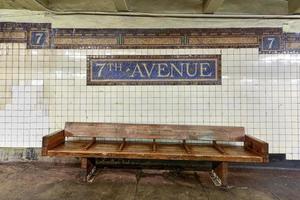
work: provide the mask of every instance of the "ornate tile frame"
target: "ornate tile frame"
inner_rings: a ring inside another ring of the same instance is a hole
[[[299,33],[284,33],[281,28],[268,27],[252,28],[199,28],[167,29],[95,29],[51,28],[51,24],[47,23],[26,23],[0,22],[0,43],[8,42],[17,43],[27,43],[27,48],[32,49],[46,48],[59,49],[109,49],[144,48],[150,49],[153,48],[187,48],[259,48],[259,54],[294,52],[300,52],[300,37]],[[280,38],[280,48],[275,50],[273,49],[263,49],[262,42],[263,38],[269,36],[275,36]],[[42,45],[36,45],[31,43],[31,33],[35,31],[45,31],[47,36],[46,42]]]
[[[221,55],[150,55],[135,55],[117,56],[113,56],[87,56],[87,85],[221,85],[222,81],[221,59]],[[117,81],[113,80],[105,81],[91,81],[91,61],[94,59],[107,59],[111,60],[126,59],[147,59],[151,60],[168,59],[172,60],[173,59],[214,59],[217,61],[216,70],[217,74],[216,79],[212,80],[173,80],[167,79],[151,81],[147,80],[127,80]]]

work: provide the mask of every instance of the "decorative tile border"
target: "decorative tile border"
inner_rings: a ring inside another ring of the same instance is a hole
[[[27,26],[30,24],[21,23],[23,24],[17,23],[0,23],[0,43],[8,42],[17,43],[22,42],[26,42],[27,38]]]
[[[227,45],[232,47],[233,46],[243,46],[241,45],[251,46],[251,45],[255,46],[259,43],[259,39],[258,36],[225,36],[227,37],[221,36],[196,36],[190,36],[189,39],[189,44],[195,46],[206,46],[204,47],[224,46],[226,47]]]
[[[53,48],[85,48],[89,49],[94,48],[168,48],[256,48],[254,47],[260,48],[262,37],[269,34],[281,37],[282,33],[282,29],[278,28],[242,28],[207,29],[202,29],[54,29],[53,34],[54,41],[53,44]],[[77,41],[80,37],[80,43],[71,41]],[[97,42],[97,39],[104,39],[99,42]],[[90,40],[94,40],[93,44],[91,44]]]
[[[289,53],[293,52],[296,53],[300,53],[300,33],[284,33],[284,38],[286,51],[291,52]]]
[[[27,44],[29,48],[50,48],[50,36],[49,29],[34,29],[36,28],[29,30],[28,40]]]
[[[221,55],[175,55],[138,56],[87,56],[87,85],[221,85]]]
[[[9,31],[0,31],[0,42],[26,42],[26,34],[27,32],[20,30],[11,30]]]
[[[282,31],[282,29],[280,33],[276,32],[265,32],[261,35],[260,39],[260,43],[259,52],[262,53],[280,53],[284,52],[286,48],[285,49],[284,36]]]
[[[283,33],[282,28],[222,28],[182,29],[66,29],[52,29],[50,23],[24,23],[0,22],[0,43],[27,43],[27,48],[37,49],[42,48],[69,49],[99,49],[108,48],[112,49],[121,48],[201,48],[259,48],[259,52],[263,54],[270,53],[300,52],[300,33]]]
[[[50,48],[50,38],[51,24],[47,23],[20,23],[4,22],[0,22],[0,43],[27,43],[27,48]]]
[[[167,36],[127,36],[127,35],[123,37],[123,41],[122,44],[129,47],[131,46],[140,47],[150,46],[153,47],[157,45],[161,46],[159,47],[168,46],[172,46],[172,47],[177,45],[180,46],[182,45],[182,37],[180,36],[171,36],[173,37]]]

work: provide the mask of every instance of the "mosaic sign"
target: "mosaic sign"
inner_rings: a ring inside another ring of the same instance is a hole
[[[159,85],[164,84],[210,84],[221,84],[221,55],[199,55],[187,56],[184,55],[180,56],[88,56],[87,63],[87,85],[102,85],[141,84],[155,84]]]
[[[281,40],[281,36],[275,35],[269,35],[267,36],[263,36],[262,39],[261,51],[279,51],[281,48],[281,44],[280,46]]]
[[[48,44],[48,33],[45,31],[31,31],[30,34],[31,34],[30,37],[31,46],[40,47],[42,47]]]

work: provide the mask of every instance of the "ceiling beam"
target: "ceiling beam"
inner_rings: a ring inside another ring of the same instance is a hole
[[[116,7],[117,11],[124,11],[128,12],[129,11],[128,4],[127,0],[113,0]]]
[[[298,0],[288,0],[288,10],[289,14],[300,14],[300,1]]]
[[[204,2],[203,9],[203,13],[207,13],[207,14],[216,12],[217,9],[223,4],[224,0],[205,0]]]

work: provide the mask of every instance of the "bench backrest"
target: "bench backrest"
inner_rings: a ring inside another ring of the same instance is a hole
[[[173,125],[151,124],[136,124],[114,123],[99,123],[77,122],[66,122],[65,127],[65,135],[69,137],[76,136],[94,137],[111,138],[124,138],[147,139],[164,139],[187,140],[205,140],[210,141],[214,140],[219,141],[244,141],[245,131],[243,127],[215,126],[182,125]]]

